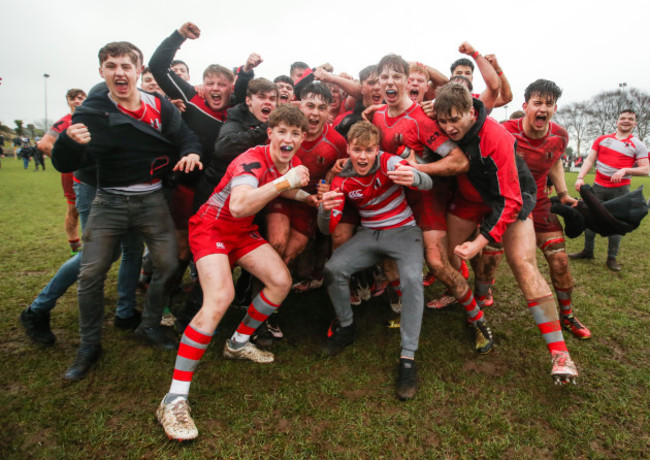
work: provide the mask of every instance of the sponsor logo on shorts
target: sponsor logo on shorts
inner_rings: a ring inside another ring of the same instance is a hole
[[[364,198],[363,197],[363,191],[360,189],[350,191],[348,195],[350,199],[356,200]]]
[[[261,235],[257,232],[251,232],[250,231],[249,236],[255,239],[261,239]]]
[[[217,242],[216,245],[217,248],[220,249],[224,250],[226,249],[225,245],[221,242]]]

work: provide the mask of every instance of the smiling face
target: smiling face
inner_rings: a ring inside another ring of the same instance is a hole
[[[146,91],[151,92],[157,92],[161,94],[164,94],[158,85],[151,72],[147,72],[142,74],[141,83],[141,88]]]
[[[360,143],[357,139],[353,139],[348,146],[348,151],[353,168],[358,175],[363,176],[368,175],[375,163],[379,150],[379,145],[376,143]]]
[[[549,129],[550,122],[557,108],[556,101],[552,95],[543,95],[535,92],[529,99],[527,103],[522,106],[525,114],[523,123],[526,135],[532,138],[540,138],[546,135]]]
[[[141,71],[128,55],[122,55],[120,56],[108,56],[102,63],[99,72],[102,77],[105,81],[113,100],[123,105],[139,100],[139,94],[137,91],[137,82]]]
[[[276,166],[282,170],[288,165],[300,146],[305,136],[305,134],[300,126],[289,126],[281,121],[276,127],[266,129],[270,143],[270,150],[271,158]]]
[[[383,98],[389,106],[398,106],[406,96],[407,76],[405,73],[384,66],[380,73],[379,79]]]
[[[308,129],[305,137],[309,140],[315,139],[322,134],[324,127],[327,122],[329,113],[327,102],[318,95],[310,93],[301,99],[300,109],[306,117],[308,122]]]
[[[466,77],[471,82],[473,82],[473,71],[470,66],[458,65],[453,71],[452,76],[459,75]]]
[[[226,109],[230,102],[230,96],[232,92],[232,81],[224,75],[215,73],[211,73],[204,76],[203,82],[204,92],[207,104],[215,111],[220,111]]]
[[[469,111],[464,113],[459,112],[456,108],[452,109],[449,115],[437,113],[437,120],[440,127],[452,140],[457,141],[461,140],[474,124],[476,120],[474,107],[471,107]]]
[[[269,91],[267,92],[261,92],[257,94],[254,94],[250,97],[246,97],[246,103],[250,111],[256,119],[264,123],[268,121],[269,116],[273,109],[275,109],[277,104],[277,91]]]
[[[407,83],[407,92],[409,96],[414,102],[419,103],[423,101],[428,88],[428,78],[423,72],[417,71],[412,71],[409,75]]]
[[[619,116],[616,123],[617,129],[621,134],[625,135],[629,135],[633,131],[637,124],[636,114],[632,112],[622,112]]]
[[[372,74],[371,76],[361,82],[361,86],[360,90],[362,95],[363,105],[367,107],[374,104],[380,104],[383,100],[381,87],[379,83],[379,76],[376,74]]]

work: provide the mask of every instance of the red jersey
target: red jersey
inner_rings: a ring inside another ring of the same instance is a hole
[[[67,114],[55,123],[49,129],[46,134],[48,134],[55,138],[69,127],[71,123],[72,114]]]
[[[407,203],[403,187],[394,183],[388,176],[387,172],[395,169],[395,165],[407,162],[396,156],[383,152],[379,152],[374,173],[363,176],[356,176],[350,162],[342,172],[333,179],[331,187],[332,191],[339,188],[344,195],[346,200],[350,202],[358,209],[362,226],[375,230],[382,230],[406,226],[415,226],[415,221],[412,210]],[[341,219],[345,202],[332,210],[330,221],[330,234]]]
[[[621,182],[617,183],[611,183],[611,177],[617,170],[634,167],[637,160],[642,159],[648,159],[648,150],[644,143],[638,138],[631,134],[626,138],[621,140],[616,138],[616,133],[601,136],[592,144],[592,149],[597,152],[596,171],[595,183],[604,187],[618,187],[629,185],[631,177],[627,175],[622,178]]]
[[[158,131],[161,131],[161,103],[160,99],[153,95],[142,91],[140,91],[141,101],[142,102],[141,107],[137,110],[133,111],[125,108],[119,104],[116,104],[119,109],[124,113],[136,119],[144,122]]]
[[[323,132],[316,140],[310,141],[303,141],[295,156],[298,157],[301,163],[308,168],[310,175],[310,180],[308,185],[302,189],[313,195],[317,193],[317,185],[320,180],[325,178],[325,176],[332,167],[337,159],[343,158],[347,157],[347,141],[330,125],[326,123]]]
[[[549,191],[547,187],[547,180],[549,171],[554,164],[559,161],[561,156],[564,152],[568,143],[568,132],[561,126],[551,122],[547,133],[542,139],[531,139],[525,135],[523,125],[523,119],[517,119],[515,120],[509,120],[502,123],[506,130],[515,136],[517,142],[516,153],[523,158],[531,172],[535,180],[537,188],[537,207],[549,202]]]
[[[242,231],[248,232],[258,229],[253,223],[254,216],[238,218],[231,215],[229,206],[231,192],[234,187],[241,185],[249,185],[254,188],[260,187],[282,176],[278,171],[270,155],[270,145],[262,145],[251,148],[234,159],[228,167],[226,173],[209,198],[199,211],[201,213],[211,209],[215,215],[214,219],[230,227],[231,232]],[[291,169],[301,164],[299,159],[294,155],[290,163]]]
[[[438,126],[437,122],[428,117],[415,101],[407,110],[396,117],[389,117],[388,112],[388,106],[384,106],[373,113],[372,123],[381,131],[381,149],[387,152],[397,153],[400,146],[405,146],[414,151],[418,162],[427,163],[433,160],[425,151],[426,147],[444,158],[457,145],[447,137]]]

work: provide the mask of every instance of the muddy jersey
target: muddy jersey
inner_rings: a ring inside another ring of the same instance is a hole
[[[56,139],[59,135],[61,133],[67,129],[71,124],[72,114],[67,114],[55,123],[49,129],[46,134],[50,135]]]
[[[241,185],[249,185],[254,188],[260,187],[282,176],[278,171],[270,155],[270,146],[264,145],[252,148],[235,158],[228,168],[225,175],[215,189],[213,193],[197,214],[208,212],[217,220],[230,227],[230,231],[253,231],[258,228],[253,223],[254,216],[238,218],[231,215],[229,207],[231,192],[234,187]],[[291,159],[290,168],[300,165],[300,160],[295,156]]]
[[[399,153],[400,147],[404,146],[409,148],[415,152],[416,160],[420,163],[427,163],[433,161],[433,157],[426,148],[444,158],[457,145],[447,137],[438,126],[437,122],[428,117],[415,101],[407,110],[396,117],[389,117],[388,112],[388,106],[384,105],[373,114],[372,123],[379,128],[381,135],[381,141],[380,146],[382,150],[392,153]]]
[[[537,188],[537,208],[549,202],[549,191],[547,185],[547,180],[549,171],[554,164],[559,161],[566,148],[568,141],[568,135],[567,130],[551,121],[547,135],[540,139],[531,139],[525,135],[523,125],[523,119],[518,119],[514,120],[509,120],[502,123],[506,130],[515,136],[517,141],[516,152],[526,163],[535,180]]]
[[[388,176],[387,172],[395,169],[396,164],[407,162],[398,157],[381,151],[376,158],[377,165],[374,172],[365,176],[357,176],[349,164],[343,172],[351,171],[350,175],[346,177],[338,175],[332,181],[331,190],[340,189],[345,197],[344,201],[353,204],[359,211],[362,226],[375,230],[382,230],[405,226],[415,226],[415,221],[412,210],[407,203],[403,187],[394,183]],[[342,203],[331,211],[330,224],[330,234],[334,230],[342,215],[345,203]]]
[[[343,158],[347,157],[347,143],[343,137],[330,125],[326,123],[322,135],[312,141],[303,141],[295,156],[298,157],[301,163],[308,168],[310,175],[310,180],[308,185],[302,189],[311,194],[317,194],[317,185],[320,180],[325,178],[325,176],[332,167],[337,159]]]
[[[639,159],[648,159],[648,150],[644,143],[637,137],[631,134],[626,139],[617,139],[615,133],[601,136],[593,143],[592,147],[597,153],[595,183],[602,186],[611,188],[624,186],[630,184],[631,176],[625,175],[619,183],[612,183],[611,176],[617,171],[623,168],[633,168]]]

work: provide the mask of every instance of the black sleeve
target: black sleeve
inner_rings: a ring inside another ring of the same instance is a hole
[[[175,74],[170,68],[171,63],[177,51],[185,40],[176,30],[162,42],[153,54],[149,62],[149,66],[156,81],[165,94],[172,99],[181,99],[187,102],[197,94],[193,86]]]
[[[219,136],[215,144],[213,160],[223,165],[228,165],[236,157],[250,148],[264,143],[267,138],[267,124],[263,123],[251,129],[234,122],[227,121],[222,128]]]
[[[231,99],[231,106],[237,105],[237,104],[245,101],[248,83],[254,78],[254,70],[247,72],[244,71],[244,66],[241,66],[237,69],[233,95],[232,95]]]
[[[164,133],[179,149],[179,157],[185,156],[191,153],[196,153],[203,159],[201,142],[197,135],[190,129],[183,119],[179,111],[168,101],[160,96],[161,104],[161,112],[162,124],[164,128]]]
[[[73,172],[83,166],[87,166],[93,164],[90,159],[88,144],[82,145],[72,140],[64,130],[58,137],[53,147],[51,159],[53,165],[56,170],[63,173]]]

